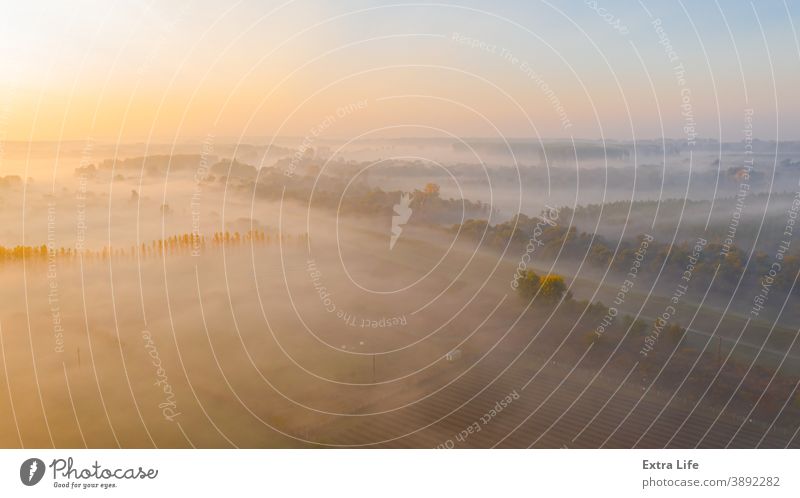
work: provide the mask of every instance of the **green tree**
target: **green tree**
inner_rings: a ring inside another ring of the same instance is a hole
[[[536,294],[540,287],[540,277],[534,272],[528,269],[517,282],[518,286],[517,291],[521,298],[527,301],[531,300]]]

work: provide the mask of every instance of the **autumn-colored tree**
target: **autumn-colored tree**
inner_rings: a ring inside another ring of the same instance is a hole
[[[567,291],[567,286],[562,276],[551,274],[541,278],[540,289],[540,296],[542,300],[554,303],[560,301]]]
[[[425,194],[431,196],[438,196],[440,191],[440,187],[438,184],[434,183],[428,183],[425,185],[424,192]]]

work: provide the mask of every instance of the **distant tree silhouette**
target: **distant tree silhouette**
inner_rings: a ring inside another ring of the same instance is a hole
[[[0,266],[23,261],[34,263],[47,261],[50,257],[63,261],[76,260],[79,256],[86,260],[104,260],[129,257],[146,258],[157,255],[179,255],[194,254],[207,249],[206,236],[196,233],[186,233],[132,246],[128,249],[124,248],[117,248],[107,245],[97,250],[78,250],[74,248],[50,248],[46,245],[30,246],[0,247]],[[211,235],[209,245],[213,247],[230,246],[240,246],[246,244],[265,244],[291,242],[302,244],[308,242],[308,235],[304,233],[295,235],[274,233],[274,237],[262,230],[250,230],[243,233],[237,232],[216,232]]]

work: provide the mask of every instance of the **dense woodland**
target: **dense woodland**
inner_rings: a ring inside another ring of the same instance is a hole
[[[478,241],[484,235],[484,241],[491,247],[501,250],[510,240],[510,246],[521,252],[530,239],[535,228],[539,226],[542,232],[538,239],[542,244],[537,250],[537,256],[541,261],[566,260],[580,261],[585,257],[590,267],[601,268],[611,267],[612,271],[624,273],[629,268],[639,244],[639,239],[623,240],[618,245],[600,236],[580,231],[576,228],[542,223],[540,218],[519,215],[512,220],[492,225],[485,220],[468,220],[464,224],[451,227],[453,231],[460,230],[462,235]],[[743,272],[749,254],[734,244],[726,254],[722,254],[723,244],[710,241],[700,255],[694,270],[693,281],[709,284],[718,265],[717,283],[726,292],[737,283]],[[692,251],[692,243],[686,241],[674,244],[656,239],[650,246],[643,265],[642,278],[654,278],[660,274],[659,279],[681,274]],[[773,289],[800,295],[798,287],[792,288],[794,278],[800,270],[800,249],[790,249],[783,257],[781,264],[782,269],[774,278]],[[776,256],[759,250],[753,253],[744,276],[746,282],[760,285],[762,277],[768,274]]]

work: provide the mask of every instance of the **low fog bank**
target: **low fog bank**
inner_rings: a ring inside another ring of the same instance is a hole
[[[360,143],[357,155],[328,158],[322,149],[300,152],[297,143],[282,143],[266,161],[266,146],[229,150],[199,142],[184,150],[141,155],[136,146],[115,160],[78,158],[67,176],[2,176],[0,186],[3,291],[0,318],[1,382],[11,394],[0,397],[0,442],[3,446],[112,447],[290,447],[324,445],[438,446],[463,430],[464,420],[479,419],[501,399],[512,399],[502,419],[464,446],[492,446],[520,425],[521,429],[501,445],[556,447],[596,419],[579,444],[590,447],[606,436],[603,427],[620,421],[603,407],[611,397],[636,408],[629,419],[637,431],[664,413],[664,424],[695,420],[672,431],[685,440],[697,426],[709,426],[712,447],[750,418],[735,445],[750,446],[763,434],[769,447],[788,439],[800,408],[793,388],[800,370],[794,310],[779,307],[793,298],[788,286],[800,260],[792,245],[758,319],[746,317],[795,202],[798,165],[781,159],[772,190],[768,158],[743,177],[733,144],[729,163],[714,165],[713,143],[694,155],[690,173],[685,150],[649,148],[654,164],[633,166],[629,145],[617,144],[614,168],[598,167],[598,144],[582,145],[583,167],[529,165],[521,168],[408,158],[411,147],[421,154],[457,150],[450,141]],[[738,226],[726,255],[720,255],[734,215]],[[753,269],[741,274],[751,244],[756,244]],[[635,437],[625,431],[611,444],[630,447]],[[670,161],[666,182],[656,160],[660,153]],[[647,447],[667,444],[648,432]],[[375,162],[369,154],[406,155]],[[530,283],[534,296],[520,291],[520,279]],[[741,275],[744,282],[735,295],[730,291]],[[736,197],[746,183],[748,195]]]

